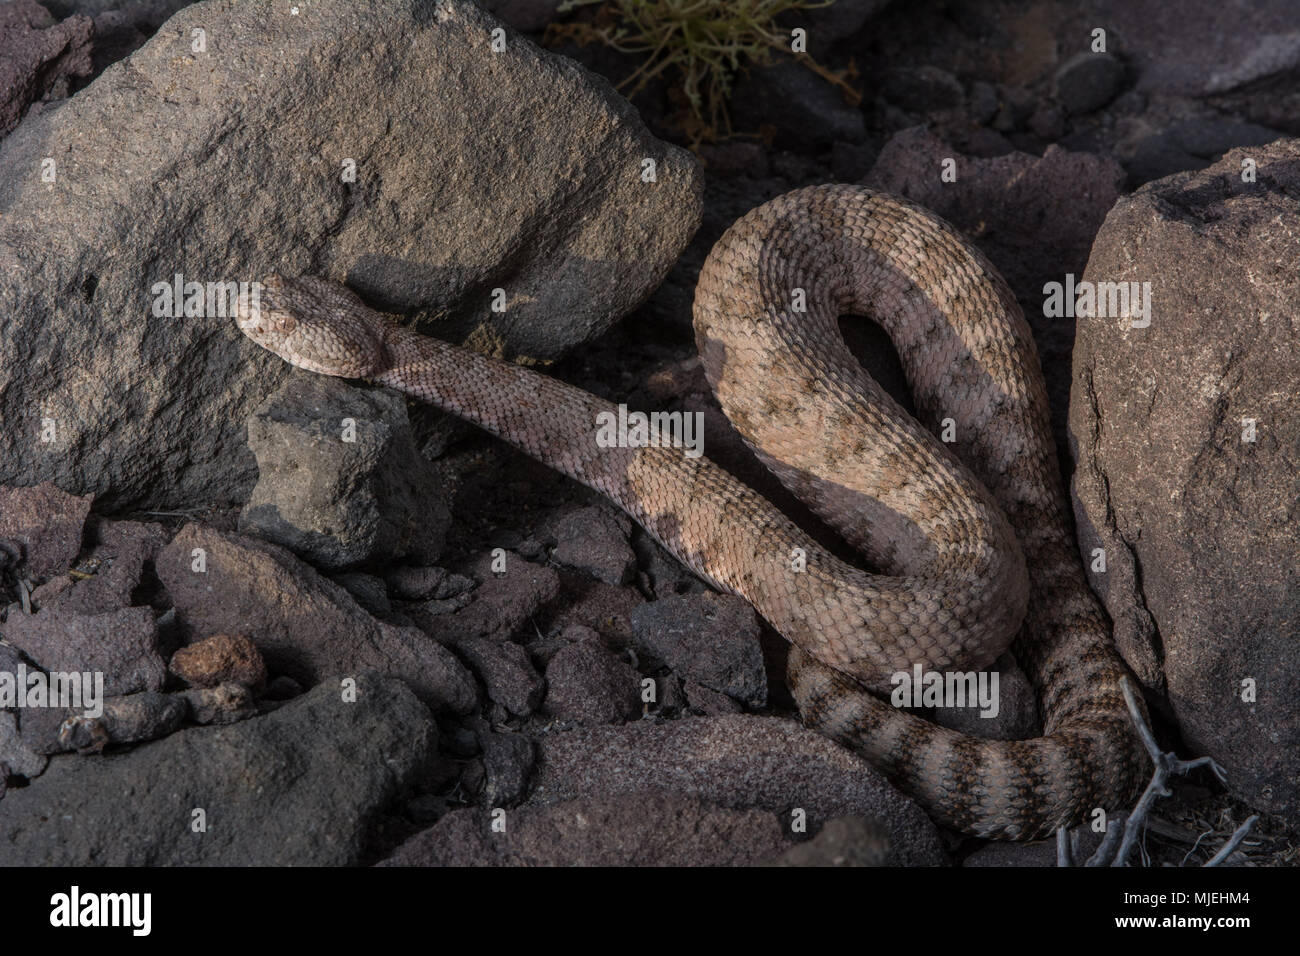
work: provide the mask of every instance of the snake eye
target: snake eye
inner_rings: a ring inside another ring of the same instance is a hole
[[[296,326],[296,320],[291,316],[282,314],[276,317],[276,326],[279,331],[283,333],[288,333],[293,331]]]

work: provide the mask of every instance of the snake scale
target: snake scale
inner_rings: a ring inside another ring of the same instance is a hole
[[[1124,669],[1077,555],[1050,429],[1047,396],[1031,332],[1009,288],[993,266],[950,225],[908,201],[857,186],[820,186],[796,190],[758,207],[733,224],[713,248],[698,278],[694,307],[696,337],[706,374],[725,413],[767,468],[868,559],[872,574],[835,558],[761,496],[708,460],[671,447],[598,447],[596,421],[612,404],[536,372],[415,333],[377,314],[344,286],[314,277],[267,279],[258,305],[237,316],[243,333],[290,363],[314,372],[373,381],[458,415],[610,498],[688,567],[721,589],[742,596],[792,644],[787,676],[804,722],[867,758],[942,823],[968,833],[998,839],[1031,839],[1080,821],[1096,807],[1119,811],[1137,795],[1144,758],[1120,690]],[[980,739],[940,727],[878,697],[896,671],[985,669],[1010,646],[1040,697],[1044,737],[1013,741]],[[920,420],[903,410],[855,361],[838,331],[840,315],[873,318],[894,341]]]

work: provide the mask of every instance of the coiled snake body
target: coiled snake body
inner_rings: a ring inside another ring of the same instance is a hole
[[[1050,429],[1047,398],[1031,333],[1010,290],[991,264],[949,225],[909,202],[858,187],[820,186],[790,192],[748,213],[717,242],[700,273],[694,306],[697,341],[708,378],[726,414],[752,449],[785,485],[866,556],[879,573],[862,572],[831,555],[759,495],[714,464],[671,447],[601,448],[596,441],[598,414],[615,408],[601,399],[532,371],[423,336],[389,322],[340,285],[312,277],[267,279],[259,305],[238,316],[244,334],[294,365],[325,374],[372,380],[455,413],[612,499],[680,560],[718,587],[745,597],[792,645],[788,675],[803,721],[868,758],[942,823],[979,836],[1026,840],[1077,822],[1096,807],[1118,810],[1137,794],[1143,758],[1118,683],[1125,673],[1075,550]],[[894,672],[968,670],[985,668],[1010,645],[1039,694],[1045,736],[1023,741],[984,740],[939,727],[867,692],[888,690]],[[839,315],[871,315],[895,342],[921,422],[907,415],[854,360],[838,332]]]

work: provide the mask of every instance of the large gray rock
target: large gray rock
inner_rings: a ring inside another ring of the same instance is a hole
[[[6,317],[0,359],[0,482],[31,484],[48,477],[70,492],[100,494],[100,508],[168,507],[242,500],[254,483],[254,458],[243,445],[243,424],[256,405],[291,373],[288,365],[250,345],[211,299],[201,316],[154,315],[162,283],[257,281],[273,270],[345,279],[375,305],[420,320],[446,316],[439,333],[503,357],[545,362],[604,330],[656,287],[697,225],[701,200],[700,174],[689,154],[651,138],[634,111],[604,80],[506,30],[504,50],[493,52],[494,19],[467,0],[359,0],[329,5],[201,4],[180,10],[149,42],[57,109],[24,122],[0,147],[0,313]],[[504,290],[505,312],[492,312],[497,287]]]
[[[10,790],[0,803],[0,861],[11,866],[286,865],[353,865],[360,862],[377,815],[416,780],[437,749],[437,728],[428,711],[400,681],[361,674],[355,702],[344,702],[337,686],[322,686],[266,716],[228,727],[188,729],[122,754],[92,758],[65,756],[52,759],[46,772],[29,786]],[[195,810],[203,810],[206,832],[194,832]]]
[[[1300,433],[1294,398],[1300,388],[1300,331],[1295,322],[1300,280],[1300,141],[1284,140],[1264,147],[1233,150],[1211,169],[1157,180],[1118,202],[1097,236],[1084,280],[1151,283],[1150,325],[1136,328],[1128,318],[1079,318],[1069,424],[1078,462],[1074,491],[1082,551],[1094,588],[1106,604],[1120,651],[1145,685],[1164,690],[1190,751],[1211,755],[1228,770],[1230,788],[1251,806],[1295,817],[1300,793],[1300,716],[1293,691],[1300,679],[1300,541],[1295,532]],[[1249,157],[1258,165],[1257,182],[1242,182],[1242,162]],[[1095,548],[1105,551],[1106,571],[1096,571]],[[1247,680],[1257,687],[1257,700],[1242,699]]]

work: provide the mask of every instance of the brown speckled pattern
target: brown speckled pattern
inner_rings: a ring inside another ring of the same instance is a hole
[[[1048,422],[1047,399],[1032,337],[1013,296],[995,269],[950,226],[911,203],[858,187],[824,186],[793,191],[754,210],[731,227],[710,253],[697,283],[694,324],[707,375],[727,415],[768,468],[863,553],[880,573],[866,573],[833,557],[760,496],[709,461],[672,448],[606,448],[596,445],[597,415],[616,406],[553,379],[398,327],[370,310],[346,288],[317,278],[269,279],[259,314],[239,316],[244,333],[291,363],[318,372],[371,379],[460,415],[612,499],[693,570],[722,589],[742,595],[793,645],[788,676],[805,722],[870,759],[944,824],[981,836],[1026,840],[1079,821],[1093,808],[1122,809],[1136,796],[1144,761],[1118,686],[1124,671],[1075,551]],[[985,668],[1014,641],[1014,652],[1040,693],[1046,737],[1024,741],[989,741],[958,734],[896,709],[863,689],[887,690],[891,674],[919,662],[928,670]],[[892,336],[922,420],[914,421],[859,367],[841,339],[836,320],[843,314],[870,315]],[[935,438],[949,418],[956,440],[947,446]],[[796,552],[805,554],[806,570],[794,570]]]

